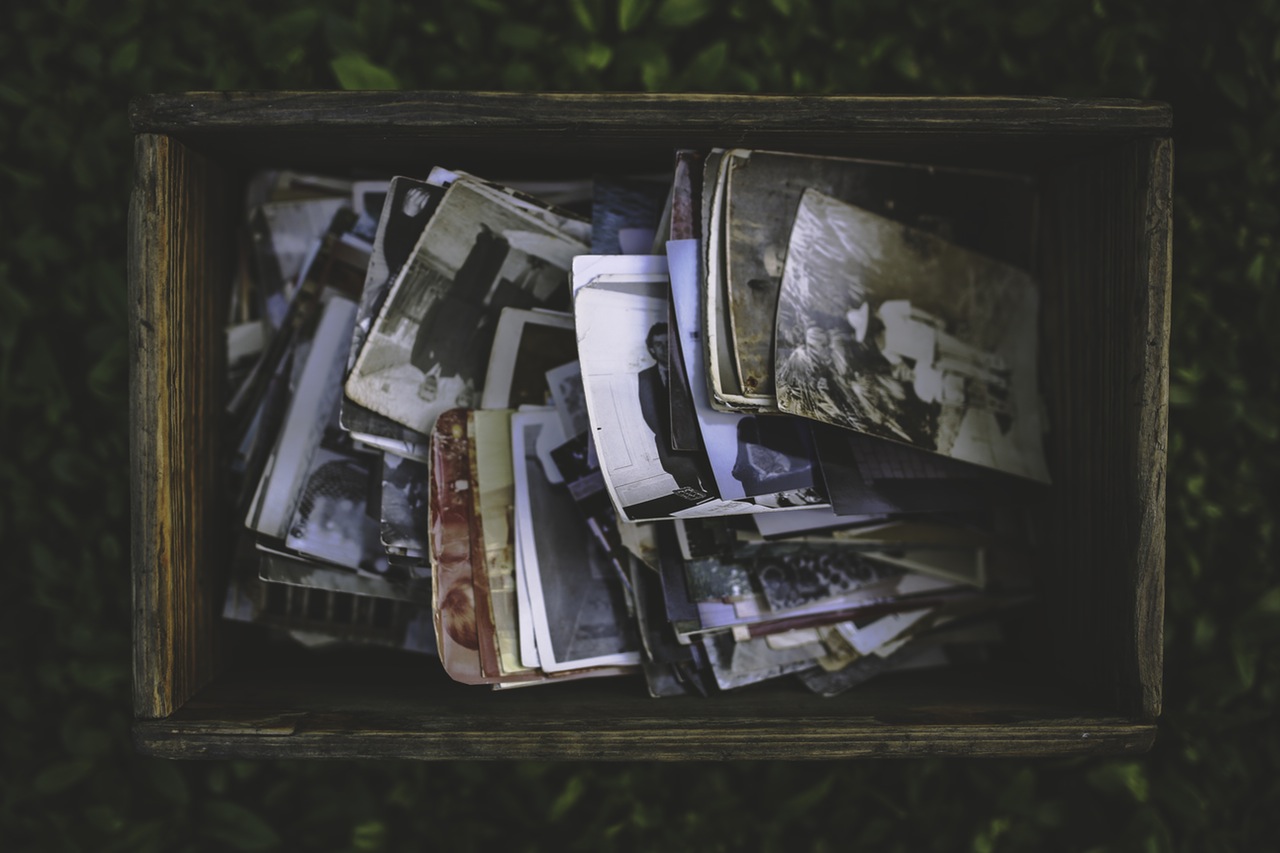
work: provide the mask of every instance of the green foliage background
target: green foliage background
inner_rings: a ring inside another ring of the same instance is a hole
[[[0,562],[3,572],[0,710],[0,846],[10,850],[417,849],[416,837],[461,851],[501,838],[514,848],[761,848],[1254,850],[1279,836],[1280,583],[1275,542],[1280,385],[1280,244],[1280,3],[1171,0],[906,3],[901,0],[454,0],[449,3],[213,0],[17,1],[0,11],[0,235]],[[1172,102],[1176,125],[1176,210],[1168,523],[1166,712],[1152,753],[1122,760],[916,761],[821,764],[652,765],[166,762],[134,756],[129,742],[129,600],[126,382],[125,217],[132,149],[125,106],[132,95],[154,91],[337,87],[1031,94],[1145,97]]]

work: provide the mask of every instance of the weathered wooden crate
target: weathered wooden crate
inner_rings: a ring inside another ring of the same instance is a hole
[[[863,755],[1034,755],[1142,751],[1153,743],[1161,702],[1171,198],[1171,112],[1163,103],[1026,98],[916,98],[397,93],[202,93],[141,98],[131,107],[136,140],[130,238],[135,737],[140,751],[164,756],[677,759],[738,758],[841,758]],[[675,147],[742,146],[1012,170],[1035,176],[1039,193],[1038,273],[1043,285],[1042,377],[1053,426],[1049,456],[1055,480],[1043,565],[1033,566],[1042,598],[1009,660],[982,666],[885,676],[835,699],[823,700],[787,683],[701,700],[652,700],[633,678],[498,693],[452,684],[433,660],[395,653],[309,655],[266,647],[256,629],[219,619],[233,522],[219,497],[224,352],[222,331],[241,188],[253,168],[283,166],[341,173],[357,167],[417,175],[440,163],[486,176],[531,178],[667,168]]]

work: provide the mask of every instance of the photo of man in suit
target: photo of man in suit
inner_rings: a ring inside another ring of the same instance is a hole
[[[667,322],[658,322],[651,327],[646,337],[646,347],[655,364],[638,373],[638,393],[642,414],[646,424],[653,433],[657,452],[662,467],[674,478],[681,493],[695,501],[709,496],[698,462],[698,455],[674,450],[671,445],[670,388],[669,336]]]

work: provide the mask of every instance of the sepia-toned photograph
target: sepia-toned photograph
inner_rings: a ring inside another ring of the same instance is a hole
[[[808,189],[804,192],[792,231],[778,305],[776,360],[777,400],[784,411],[1035,480],[1049,480],[1042,447],[1036,375],[1036,327],[1038,290],[1026,272]]]
[[[428,431],[440,413],[454,407],[474,407],[479,401],[499,316],[504,307],[568,308],[568,272],[573,258],[586,248],[460,180],[450,186],[393,286],[346,385],[348,397],[417,431]]]
[[[431,522],[430,548],[432,569],[432,591],[439,654],[446,672],[456,681],[471,684],[486,683],[479,652],[479,628],[476,617],[471,534],[474,491],[470,478],[466,411],[453,410],[441,414],[431,436],[432,477],[428,496]]]
[[[498,672],[504,676],[529,672],[521,662],[517,607],[515,533],[513,524],[514,504],[514,477],[510,420],[511,412],[504,410],[472,411],[468,419],[470,438],[470,461],[475,489],[473,523],[479,526],[483,551],[478,565],[473,568],[473,583],[487,588],[493,632],[493,642]]]
[[[576,510],[574,500],[558,471],[549,477],[552,450],[565,441],[555,412],[521,412],[512,415],[513,455],[515,474],[517,535],[521,542],[518,559],[528,587],[541,668],[548,672],[602,665],[639,665],[641,645],[622,580],[605,549],[591,536]]]

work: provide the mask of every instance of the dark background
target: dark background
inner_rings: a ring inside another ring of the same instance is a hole
[[[1280,1],[1194,3],[1177,0],[906,3],[896,0],[573,0],[567,3],[460,0],[438,4],[189,0],[185,2],[8,2],[0,16],[0,234],[0,564],[3,568],[0,715],[0,845],[10,850],[417,849],[416,836],[459,851],[499,837],[512,848],[804,849],[1258,849],[1280,834],[1277,699],[1280,596],[1275,543],[1280,342],[1277,294],[1280,151]],[[1155,98],[1174,105],[1176,185],[1168,518],[1165,713],[1150,755],[1109,760],[840,762],[831,764],[601,765],[527,763],[169,762],[134,756],[129,738],[130,704],[125,227],[132,147],[125,106],[131,96],[156,90],[398,87],[415,88],[687,90],[856,93],[1029,94]]]

